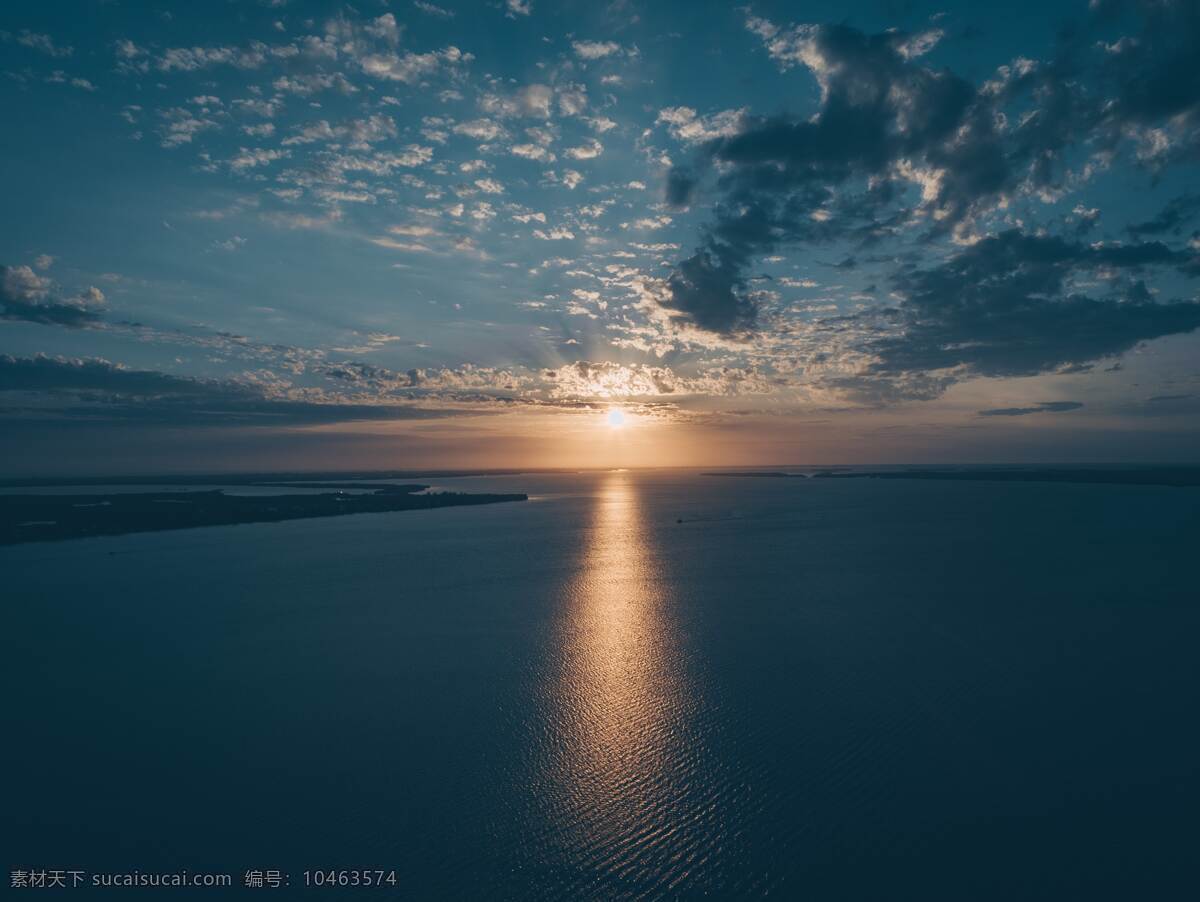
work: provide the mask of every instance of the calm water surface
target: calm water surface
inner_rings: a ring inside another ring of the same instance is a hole
[[[443,488],[531,492],[527,503],[170,532],[1,548],[6,735],[4,741],[5,866],[99,870],[287,870],[295,887],[304,868],[396,868],[396,890],[322,890],[315,895],[428,899],[804,898],[814,900],[1195,899],[1200,838],[1200,602],[1196,588],[1200,490],[1146,487],[843,480],[719,480],[686,473],[616,473],[437,480]]]

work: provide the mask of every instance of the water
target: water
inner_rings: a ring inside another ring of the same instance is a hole
[[[287,871],[294,897],[304,869],[395,868],[394,890],[313,890],[313,895],[475,899],[800,898],[817,900],[1168,899],[1194,888],[1200,794],[1200,665],[1195,550],[1200,533],[1200,491],[1152,487],[909,481],[712,479],[692,473],[622,472],[437,480],[441,488],[530,492],[526,503],[169,532],[0,548],[3,603],[5,867],[117,870]]]

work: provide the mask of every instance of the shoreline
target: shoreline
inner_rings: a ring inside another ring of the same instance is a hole
[[[499,494],[442,492],[422,495],[427,485],[382,486],[372,485],[354,486],[373,490],[358,495],[338,491],[318,494],[245,496],[227,495],[219,489],[205,491],[62,495],[0,495],[0,546],[146,532],[285,521],[367,513],[382,513],[524,501],[529,500],[526,493]]]

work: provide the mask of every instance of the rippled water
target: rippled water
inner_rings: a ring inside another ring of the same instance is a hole
[[[600,899],[631,898],[981,899],[1176,898],[1195,881],[1200,748],[1195,549],[1200,535],[1200,495],[1195,490],[1145,487],[836,480],[714,480],[693,473],[611,473],[441,480],[445,488],[531,492],[529,503],[159,533],[0,549],[8,727],[3,745],[8,867],[289,871],[294,889],[304,868],[396,868],[400,895],[415,898]]]

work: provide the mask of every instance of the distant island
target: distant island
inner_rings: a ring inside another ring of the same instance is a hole
[[[529,500],[527,494],[475,494],[444,492],[421,494],[428,485],[348,482],[304,484],[265,482],[243,484],[285,488],[336,489],[318,494],[288,494],[249,496],[227,495],[220,489],[178,492],[139,492],[104,494],[0,494],[0,545],[141,532],[254,523],[365,513],[378,513]]]
[[[966,467],[958,469],[913,468],[885,470],[818,470],[806,473],[778,471],[717,471],[704,473],[704,476],[748,478],[880,479],[1072,483],[1081,484],[1144,485],[1182,487],[1200,487],[1200,467],[1152,467],[1107,468],[1082,466],[1066,468],[1013,467],[1009,468]]]

